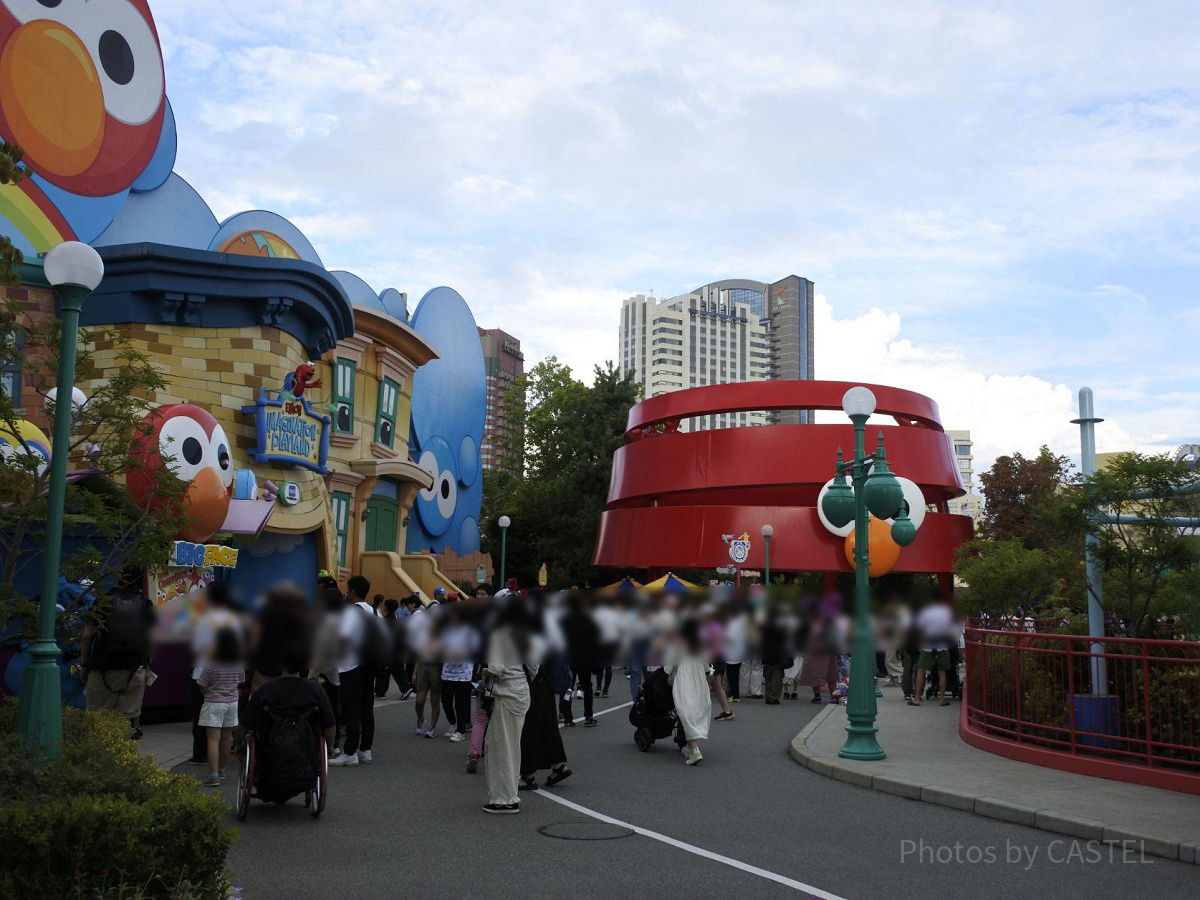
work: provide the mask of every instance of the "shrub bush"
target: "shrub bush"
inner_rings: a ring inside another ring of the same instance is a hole
[[[128,723],[116,714],[64,709],[62,752],[58,761],[40,768],[14,732],[15,702],[0,708],[0,848],[0,896],[57,897],[134,897],[151,884],[159,896],[206,900],[224,900],[230,889],[225,856],[237,833],[225,824],[226,810],[219,797],[205,794],[196,780],[167,772],[139,752],[137,744],[129,739]]]

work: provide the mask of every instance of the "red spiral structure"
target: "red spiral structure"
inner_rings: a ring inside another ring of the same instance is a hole
[[[664,569],[713,568],[730,562],[722,535],[749,533],[752,547],[744,567],[763,568],[765,561],[761,526],[772,524],[771,565],[772,571],[850,572],[842,539],[828,532],[819,521],[815,504],[819,490],[833,475],[837,448],[853,453],[852,424],[786,424],[681,432],[679,423],[691,417],[764,410],[841,410],[842,397],[854,382],[788,380],[732,383],[675,391],[644,400],[630,409],[624,443],[614,454],[610,489],[593,556],[593,564],[606,567]],[[913,544],[903,549],[893,572],[950,574],[958,548],[972,536],[971,518],[947,512],[947,501],[965,493],[959,477],[952,439],[943,432],[936,403],[924,395],[892,387],[868,384],[876,399],[876,413],[892,417],[894,424],[868,424],[868,450],[874,447],[877,433],[882,431],[892,471],[916,483],[936,512],[928,512]]]

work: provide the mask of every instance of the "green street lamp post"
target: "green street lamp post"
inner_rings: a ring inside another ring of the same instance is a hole
[[[507,531],[512,522],[509,516],[506,515],[499,517],[498,524],[501,530],[502,540],[501,554],[500,575],[499,583],[497,590],[503,589],[506,582],[505,578],[506,570],[506,547]]]
[[[765,560],[765,566],[764,589],[769,597],[770,579],[770,542],[773,535],[773,526],[769,524],[764,524],[761,529],[761,533],[764,540]]]
[[[61,305],[61,326],[60,353],[51,451],[45,538],[37,637],[30,647],[31,663],[23,678],[18,711],[17,728],[32,749],[48,760],[57,757],[60,749],[62,726],[61,695],[61,676],[57,659],[60,652],[55,640],[56,608],[63,528],[67,468],[71,430],[78,323],[83,302],[101,282],[104,269],[102,260],[91,246],[77,242],[64,242],[51,249],[44,259],[44,272]]]
[[[869,389],[859,386],[850,389],[843,397],[843,408],[854,425],[855,443],[853,459],[844,463],[839,447],[835,477],[822,502],[822,511],[835,529],[854,522],[855,612],[849,692],[847,702],[847,738],[838,755],[846,759],[880,760],[886,755],[877,742],[874,634],[870,620],[869,569],[869,514],[881,520],[893,519],[892,538],[903,547],[915,539],[915,529],[907,514],[908,510],[901,485],[888,467],[881,432],[876,452],[868,457],[865,450],[865,424],[875,409],[875,397]],[[845,479],[848,473],[852,477],[849,485]]]

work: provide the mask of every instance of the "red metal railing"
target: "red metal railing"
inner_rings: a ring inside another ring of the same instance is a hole
[[[1200,793],[1200,642],[1105,637],[1098,641],[1087,636],[968,626],[964,635],[967,685],[963,737],[980,746],[1046,765]],[[1151,779],[1122,769],[1130,766],[1156,772]],[[1004,743],[1032,752],[1005,752]]]

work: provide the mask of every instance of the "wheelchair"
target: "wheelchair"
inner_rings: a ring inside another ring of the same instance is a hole
[[[305,805],[314,820],[320,816],[325,806],[327,793],[328,749],[324,737],[314,729],[314,774],[310,781],[306,779],[306,786],[295,783],[281,784],[266,771],[266,758],[264,742],[258,733],[250,731],[246,736],[242,757],[235,803],[235,810],[238,820],[245,821],[249,813],[250,801],[255,798],[281,805],[303,792]]]

